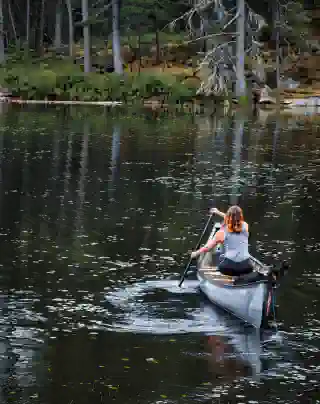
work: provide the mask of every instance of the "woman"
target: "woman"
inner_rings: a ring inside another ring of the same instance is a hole
[[[224,218],[224,225],[216,234],[214,238],[208,242],[206,246],[196,251],[191,253],[191,257],[195,258],[202,253],[209,251],[219,244],[224,244],[224,254],[221,261],[218,266],[218,270],[225,275],[234,276],[250,273],[252,269],[248,247],[248,237],[249,239],[248,225],[244,220],[242,210],[239,206],[235,205],[229,208],[226,214],[215,208],[211,209],[210,214],[216,214]]]

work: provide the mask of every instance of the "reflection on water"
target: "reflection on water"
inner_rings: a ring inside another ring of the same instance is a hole
[[[164,280],[160,281],[150,281],[135,283],[134,286],[117,289],[106,295],[106,301],[111,303],[113,314],[110,325],[110,330],[117,331],[157,334],[166,335],[192,333],[208,333],[218,331],[221,327],[221,322],[216,321],[206,314],[205,310],[199,304],[200,295],[197,281],[185,281],[181,288],[178,285],[178,280],[171,281]],[[186,299],[187,295],[196,295],[194,299]]]
[[[162,403],[221,402],[296,403],[305,398],[316,402],[319,383],[319,344],[318,256],[320,233],[313,221],[319,212],[319,127],[315,124],[284,118],[261,121],[238,115],[231,117],[207,116],[152,119],[147,115],[116,116],[93,109],[89,113],[82,109],[15,109],[9,108],[0,115],[0,287],[0,364],[1,402],[55,404],[110,403]],[[279,258],[288,259],[293,266],[278,296],[279,329],[262,334],[244,326],[235,319],[209,304],[200,294],[196,282],[189,279],[178,289],[178,279],[207,219],[208,206],[214,204],[223,210],[231,203],[241,203],[251,227],[252,251],[270,264]]]

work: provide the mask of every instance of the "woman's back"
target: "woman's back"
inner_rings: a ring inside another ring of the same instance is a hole
[[[249,233],[248,232],[248,226],[246,222],[243,222],[241,226],[240,231],[236,232],[234,231],[230,231],[227,225],[224,230],[224,240],[225,258],[229,259],[235,262],[240,262],[246,260],[250,257],[249,253],[248,242]]]

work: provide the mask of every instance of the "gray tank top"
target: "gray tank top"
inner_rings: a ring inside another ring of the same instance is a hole
[[[249,258],[248,239],[249,235],[246,229],[245,223],[243,223],[241,232],[239,233],[229,232],[225,226],[224,233],[225,233],[224,246],[224,252],[225,250],[224,256],[229,259],[235,262],[240,262],[245,260]]]

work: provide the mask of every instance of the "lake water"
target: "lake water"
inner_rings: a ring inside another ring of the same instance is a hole
[[[320,122],[286,117],[261,119],[243,116],[161,116],[149,113],[109,112],[103,109],[63,108],[14,108],[5,105],[0,116],[0,309],[0,402],[21,404],[158,403],[320,403],[320,317],[319,312],[320,252]],[[208,303],[199,293],[195,281],[187,280],[181,290],[176,284],[206,223],[210,205],[225,210],[232,203],[241,203],[251,230],[251,251],[268,264],[286,258],[291,264],[290,272],[278,294],[278,329],[268,333],[257,333]]]

